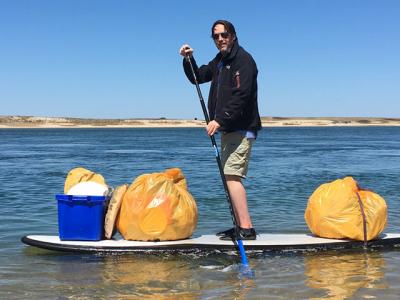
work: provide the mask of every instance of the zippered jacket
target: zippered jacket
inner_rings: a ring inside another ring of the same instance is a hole
[[[229,132],[241,130],[251,130],[256,132],[261,129],[261,122],[258,109],[257,96],[257,78],[258,70],[255,62],[250,54],[240,47],[236,38],[230,52],[224,58],[220,52],[208,64],[198,67],[193,57],[191,59],[199,84],[211,81],[211,83],[208,100],[208,108],[210,119],[218,122],[221,127],[221,131]],[[185,73],[189,80],[195,85],[195,82],[191,71],[189,62],[184,58],[183,63]]]

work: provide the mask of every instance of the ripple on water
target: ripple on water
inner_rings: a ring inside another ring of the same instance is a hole
[[[79,299],[110,298],[219,299],[276,299],[355,298],[397,299],[399,293],[400,250],[395,248],[389,251],[296,253],[292,254],[249,254],[250,264],[256,276],[251,280],[238,277],[238,263],[240,259],[237,253],[224,253],[158,256],[153,254],[100,256],[94,255],[73,255],[41,250],[23,245],[20,241],[22,235],[33,233],[42,234],[57,234],[57,205],[54,194],[62,192],[66,173],[74,167],[83,166],[103,174],[108,182],[114,186],[131,181],[138,175],[151,172],[159,172],[172,167],[180,167],[186,176],[190,191],[196,199],[199,211],[198,227],[195,234],[209,234],[231,227],[231,219],[212,149],[203,129],[145,130],[126,129],[116,130],[0,130],[0,299],[34,299],[75,298]],[[400,128],[265,128],[256,141],[248,176],[244,183],[247,189],[250,210],[258,232],[278,232],[282,233],[309,232],[304,220],[304,210],[309,196],[320,184],[351,174],[358,180],[361,186],[373,189],[386,199],[389,210],[388,232],[399,232],[400,224],[398,216],[400,212],[399,189],[400,165],[397,158],[400,152]]]

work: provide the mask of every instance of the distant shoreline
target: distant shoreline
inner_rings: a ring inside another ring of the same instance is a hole
[[[195,119],[191,120],[177,119],[155,118],[143,119],[139,118],[135,119],[102,119],[80,118],[56,117],[17,116],[0,116],[0,128],[152,128],[201,127],[205,127],[205,121]],[[343,126],[400,126],[400,118],[342,117],[262,117],[262,123],[263,127],[320,127]]]

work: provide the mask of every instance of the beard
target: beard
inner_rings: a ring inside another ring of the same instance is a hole
[[[221,52],[222,57],[224,57],[228,56],[231,51],[232,47],[232,45],[228,45],[225,49],[220,49],[220,54]]]
[[[221,52],[222,57],[225,57],[229,55],[233,47],[234,43],[236,39],[231,41],[226,45],[227,46],[223,48],[219,48],[220,54]]]

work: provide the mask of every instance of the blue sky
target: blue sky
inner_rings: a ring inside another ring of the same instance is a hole
[[[199,64],[206,63],[214,57],[217,51],[210,37],[210,27],[216,19],[228,19],[235,25],[240,44],[254,56],[259,70],[259,106],[261,116],[302,117],[335,116],[400,117],[400,0],[349,0],[201,1],[140,1],[38,0],[34,1],[0,0],[0,115],[20,115],[113,118],[201,118],[202,114],[195,88],[185,78],[178,50],[185,41],[195,49],[195,56]],[[205,84],[201,88],[206,99],[209,85]]]

